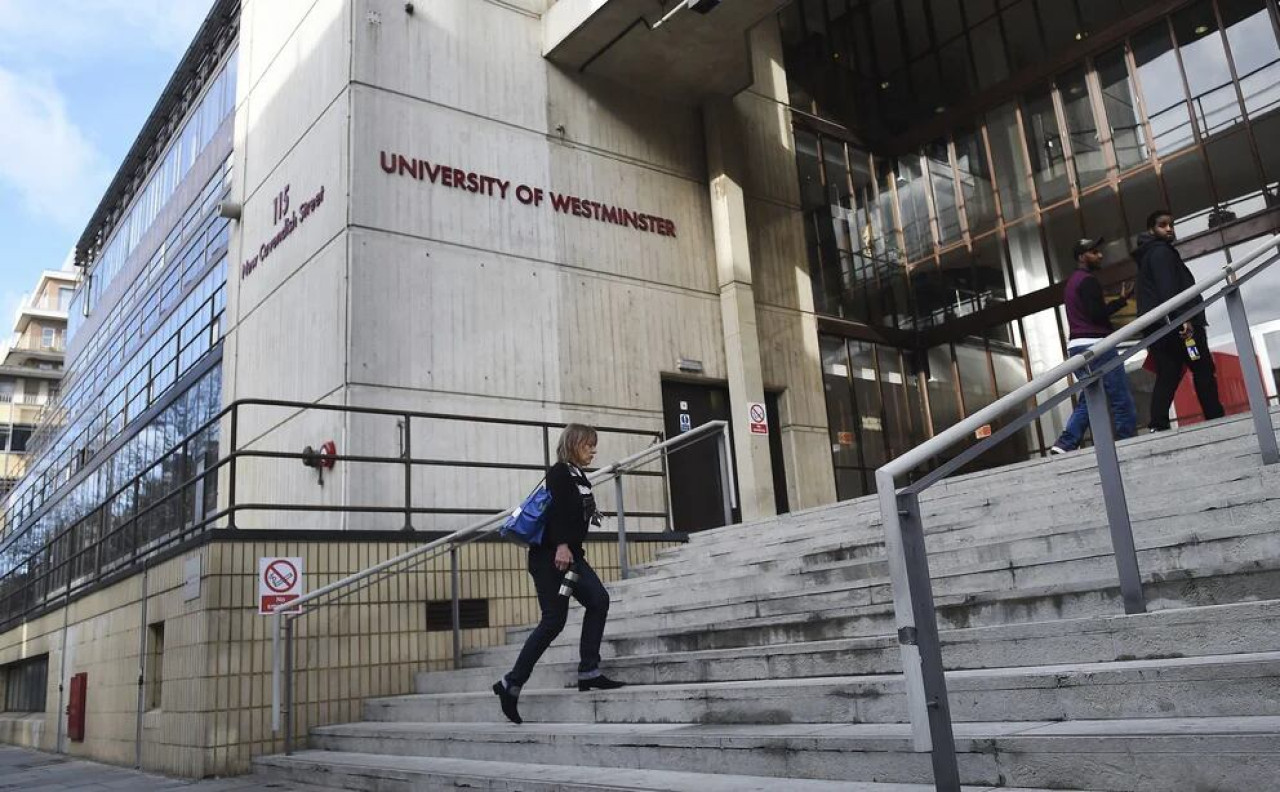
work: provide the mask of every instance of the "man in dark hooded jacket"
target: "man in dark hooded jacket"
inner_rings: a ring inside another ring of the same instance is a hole
[[[1219,398],[1214,366],[1207,342],[1205,314],[1199,313],[1186,322],[1178,330],[1163,337],[1149,348],[1156,366],[1156,381],[1152,392],[1149,427],[1153,432],[1170,428],[1169,411],[1185,368],[1191,369],[1195,390],[1206,420],[1221,418],[1225,412]],[[1176,240],[1172,215],[1168,210],[1158,210],[1147,217],[1147,231],[1139,236],[1133,256],[1138,265],[1136,293],[1138,314],[1145,314],[1193,285],[1196,280],[1172,243]],[[1173,320],[1177,314],[1204,301],[1198,295],[1168,314],[1167,320]],[[1199,359],[1191,360],[1187,343],[1188,338],[1193,340]],[[1155,332],[1162,326],[1157,323],[1147,333]]]

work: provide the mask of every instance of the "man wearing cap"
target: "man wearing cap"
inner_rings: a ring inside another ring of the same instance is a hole
[[[1081,239],[1074,246],[1073,253],[1078,266],[1067,280],[1065,290],[1065,304],[1070,334],[1067,351],[1069,356],[1081,353],[1114,331],[1110,317],[1126,304],[1133,289],[1127,283],[1119,298],[1108,303],[1104,299],[1102,286],[1094,274],[1102,265],[1103,257],[1100,249],[1104,239]],[[1103,376],[1102,383],[1109,402],[1117,440],[1133,437],[1136,432],[1136,407],[1123,366],[1117,366]],[[1089,425],[1089,417],[1086,399],[1080,398],[1063,432],[1051,449],[1052,454],[1063,454],[1078,448]],[[1113,349],[1092,358],[1086,368],[1090,373],[1114,360],[1118,353]]]

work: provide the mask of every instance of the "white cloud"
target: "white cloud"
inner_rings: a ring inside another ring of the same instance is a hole
[[[47,217],[68,228],[84,222],[109,175],[101,154],[69,117],[63,97],[51,79],[31,74],[20,74],[0,67],[0,115],[5,121],[0,127],[0,187],[12,189],[32,215]]]
[[[178,54],[184,51],[192,36],[211,8],[213,0],[0,0],[0,53],[11,59],[47,61],[50,56],[71,60],[91,59],[115,53],[124,53],[141,48]]]

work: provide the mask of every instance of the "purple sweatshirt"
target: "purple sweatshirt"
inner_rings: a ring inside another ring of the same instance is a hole
[[[1127,299],[1122,297],[1109,303],[1105,302],[1101,285],[1093,273],[1082,267],[1076,269],[1068,278],[1065,289],[1065,305],[1071,339],[1102,339],[1115,331],[1109,318],[1127,303]]]

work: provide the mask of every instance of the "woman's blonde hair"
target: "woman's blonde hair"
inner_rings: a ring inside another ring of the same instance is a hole
[[[556,452],[558,461],[575,465],[580,463],[580,451],[584,446],[597,443],[598,437],[596,430],[592,427],[581,424],[571,423],[565,427],[558,441]]]

